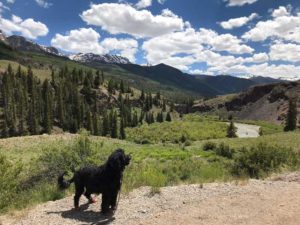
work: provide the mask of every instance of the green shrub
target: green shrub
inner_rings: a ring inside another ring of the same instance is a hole
[[[190,140],[186,140],[184,143],[185,144],[183,145],[187,147],[192,145],[192,142]]]
[[[0,212],[3,212],[10,204],[10,203],[15,201],[16,194],[20,180],[22,168],[22,165],[19,163],[13,164],[9,162],[5,156],[1,155],[0,156]]]
[[[234,151],[234,149],[230,148],[229,145],[225,145],[224,143],[220,143],[215,149],[213,149],[216,154],[217,155],[230,159],[234,158],[233,157]]]
[[[91,142],[87,134],[83,132],[77,139],[73,144],[62,149],[54,148],[46,149],[43,153],[38,160],[39,167],[41,168],[43,174],[46,174],[48,178],[56,178],[58,174],[59,174],[65,171],[73,172],[77,170],[82,166],[91,165],[98,163],[100,154],[98,156],[96,150],[91,147]]]
[[[136,142],[139,144],[145,145],[148,144],[152,144],[150,143],[152,142],[147,139],[143,139],[139,141]]]
[[[217,148],[217,144],[213,142],[207,141],[209,142],[204,143],[203,148],[204,151],[215,150]]]
[[[233,172],[236,175],[247,175],[251,177],[258,178],[265,176],[271,172],[275,172],[280,169],[284,165],[292,167],[299,166],[300,160],[300,154],[295,152],[291,149],[277,146],[273,146],[263,143],[261,143],[256,146],[249,148],[242,148],[237,156],[234,161]]]

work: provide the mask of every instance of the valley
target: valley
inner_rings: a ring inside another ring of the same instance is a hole
[[[112,224],[238,224],[242,221],[246,224],[273,223],[286,220],[297,225],[297,198],[292,198],[299,194],[300,143],[299,132],[300,82],[256,76],[248,79],[225,75],[192,75],[163,63],[145,66],[131,63],[126,57],[107,54],[81,53],[67,56],[52,47],[42,46],[21,36],[13,35],[8,37],[1,33],[0,50],[0,191],[0,224],[99,224],[108,222],[99,213],[99,204],[85,206],[77,212],[71,211],[73,190],[63,192],[57,189],[57,178],[63,171],[72,172],[85,165],[101,165],[115,149],[121,148],[132,155],[132,161],[124,175],[120,206]]]

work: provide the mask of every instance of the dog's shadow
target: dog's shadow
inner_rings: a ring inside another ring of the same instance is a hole
[[[113,220],[114,222],[115,218],[113,215],[114,214],[101,214],[100,212],[96,212],[91,210],[87,210],[89,206],[88,202],[87,204],[82,205],[76,210],[73,209],[65,211],[47,212],[47,214],[59,214],[64,218],[72,219],[75,220],[83,222],[88,224],[95,225],[103,225],[110,224]]]

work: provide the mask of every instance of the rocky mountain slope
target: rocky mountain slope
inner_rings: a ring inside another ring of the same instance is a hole
[[[78,62],[85,63],[93,63],[97,62],[99,63],[118,64],[130,64],[130,61],[126,58],[121,56],[115,55],[108,55],[110,54],[101,55],[90,53],[80,53],[78,54],[77,54],[69,56],[70,59]]]
[[[227,114],[232,114],[236,117],[241,119],[254,120],[262,120],[269,121],[277,123],[281,123],[284,121],[288,108],[288,102],[290,98],[294,98],[298,99],[298,112],[300,115],[300,82],[285,82],[281,83],[255,86],[250,88],[246,91],[236,95],[225,98],[220,98],[212,99],[207,101],[201,102],[193,106],[193,111],[208,112],[215,111]]]
[[[27,51],[41,53],[47,53],[60,56],[61,55],[57,49],[53,47],[48,47],[39,45],[33,42],[28,40],[21,36],[14,35],[5,38],[5,42],[9,44],[12,48],[21,51]]]
[[[260,180],[240,181],[229,183],[215,183],[200,185],[186,185],[162,188],[159,194],[151,194],[151,189],[146,187],[138,189],[127,195],[121,195],[117,213],[113,216],[103,216],[99,213],[100,203],[88,205],[83,197],[81,201],[80,211],[72,210],[73,201],[73,197],[69,197],[58,201],[45,203],[34,208],[16,217],[7,216],[0,218],[0,224],[5,225],[32,225],[43,224],[54,225],[63,224],[67,225],[92,224],[100,224],[139,225],[143,224],[152,225],[162,224],[167,225],[177,225],[182,224],[189,225],[238,225],[242,224],[249,225],[262,225],[266,224],[281,225],[296,225],[300,224],[300,219],[299,215],[300,207],[300,172],[276,176],[268,180]]]

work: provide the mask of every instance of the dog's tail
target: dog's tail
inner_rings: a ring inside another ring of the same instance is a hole
[[[74,183],[74,177],[69,180],[65,180],[64,177],[66,174],[66,172],[62,173],[58,178],[58,186],[60,190],[64,190],[68,188],[70,187],[68,186],[70,186],[73,181]]]

